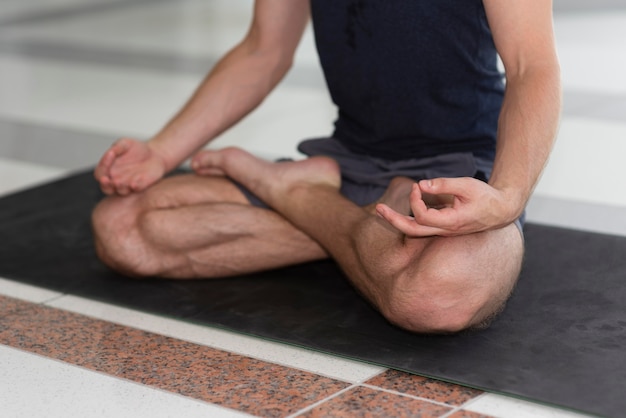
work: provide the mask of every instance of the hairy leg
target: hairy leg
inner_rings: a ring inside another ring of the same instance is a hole
[[[312,240],[275,212],[250,206],[238,188],[225,178],[207,176],[181,175],[165,179],[142,193],[124,197],[107,197],[95,208],[92,218],[97,252],[102,260],[113,268],[131,276],[156,276],[172,278],[199,278],[222,277],[279,267],[327,257],[326,253]]]
[[[389,320],[406,329],[421,332],[451,332],[479,325],[499,310],[511,291],[518,276],[523,250],[521,236],[514,225],[493,231],[457,237],[408,238],[366,209],[359,207],[339,195],[338,169],[332,160],[318,157],[299,162],[273,164],[258,159],[238,149],[230,148],[218,152],[208,151],[203,157],[207,165],[212,165],[242,183],[298,228],[316,240],[339,264],[353,283]],[[398,210],[408,212],[407,200],[412,181],[400,178],[393,182],[382,200]]]

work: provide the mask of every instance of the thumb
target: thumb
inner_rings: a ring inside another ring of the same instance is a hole
[[[125,153],[130,149],[133,142],[131,139],[127,138],[122,138],[118,140],[109,148],[111,149],[116,156],[119,156]]]
[[[436,178],[419,181],[419,187],[423,194],[424,193],[435,195],[439,195],[446,194],[460,197],[466,194],[467,189],[471,186],[468,182],[469,179],[465,178]]]

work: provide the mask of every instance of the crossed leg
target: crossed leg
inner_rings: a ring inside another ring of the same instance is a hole
[[[328,255],[319,245],[275,212],[251,206],[238,188],[226,178],[210,176],[180,175],[167,178],[143,192],[123,197],[111,196],[100,202],[93,212],[92,219],[96,250],[101,260],[114,269],[132,277],[199,278],[217,278],[274,268],[324,258]]]
[[[199,278],[222,277],[284,266],[333,256],[355,286],[387,319],[399,326],[415,332],[452,332],[483,324],[503,307],[518,277],[523,250],[521,237],[514,224],[498,230],[452,238],[407,238],[369,210],[359,207],[339,194],[340,174],[334,161],[321,156],[300,162],[275,164],[260,160],[241,150],[232,148],[216,152],[204,152],[205,162],[245,185],[273,208],[276,212],[250,206],[241,192],[227,178],[186,175],[168,178],[142,193],[125,197],[107,197],[92,212],[96,249],[101,259],[115,269],[134,276],[155,276],[175,278]],[[411,180],[399,178],[393,181],[382,200],[395,209],[407,213]]]
[[[261,160],[239,149],[229,148],[219,151],[205,151],[204,162],[243,184],[297,228],[318,243],[329,255],[335,259],[358,290],[389,320],[399,326],[414,332],[453,332],[472,327],[482,327],[502,308],[513,288],[519,274],[523,252],[523,242],[517,227],[512,224],[500,229],[456,237],[408,238],[371,212],[354,204],[339,194],[339,171],[334,161],[321,156],[298,162],[274,164]],[[390,186],[382,200],[399,211],[408,212],[408,198],[412,181],[398,177]]]

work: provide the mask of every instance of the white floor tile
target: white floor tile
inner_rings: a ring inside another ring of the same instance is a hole
[[[156,333],[267,361],[354,383],[360,383],[386,369],[383,368],[282,344],[208,327],[152,315],[72,296],[66,296],[55,300],[48,305],[74,312],[147,331]]]
[[[249,415],[151,388],[125,380],[116,378],[0,345],[0,399],[2,417],[21,418],[41,417],[52,418],[83,417],[149,418],[186,417],[244,418]]]
[[[580,418],[589,417],[589,415],[577,413],[532,403],[517,399],[494,394],[486,394],[472,401],[463,408],[475,412],[493,416],[497,418]]]
[[[62,295],[62,293],[49,290],[1,278],[0,279],[0,295],[6,296],[35,303],[42,303],[58,297]]]

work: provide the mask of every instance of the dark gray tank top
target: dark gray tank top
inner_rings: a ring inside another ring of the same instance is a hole
[[[497,121],[503,99],[504,79],[497,65],[497,54],[481,0],[310,0],[316,43],[330,93],[339,110],[334,135],[343,145],[354,152],[390,159],[416,158],[456,152],[471,152],[483,158],[494,158]]]

